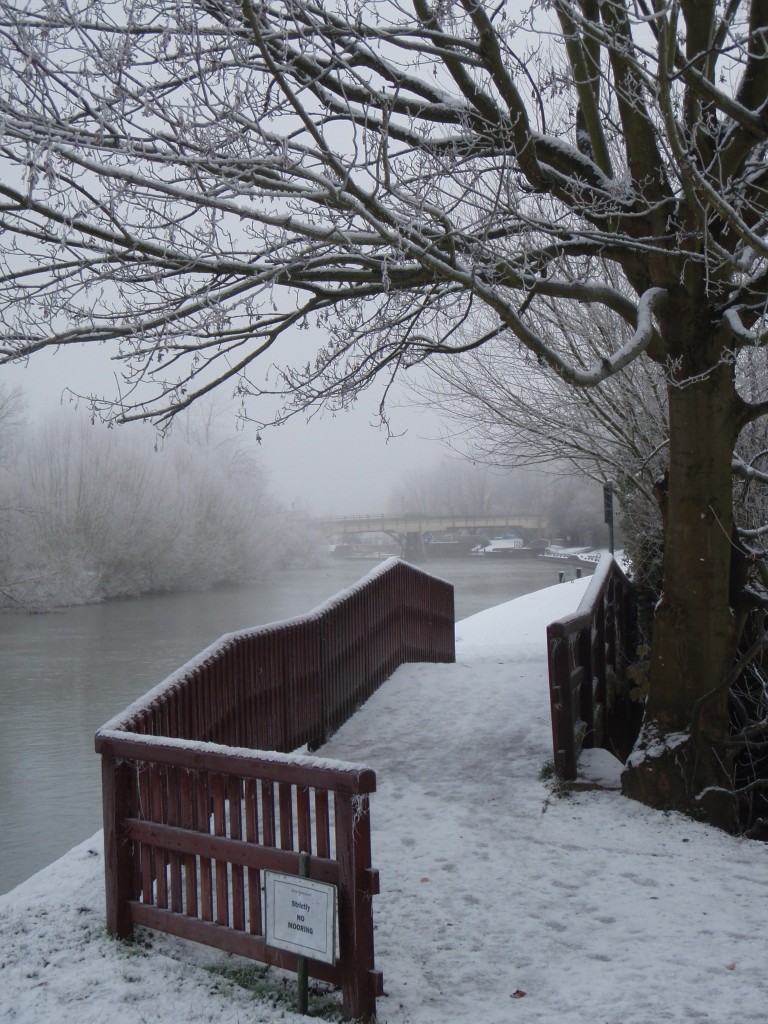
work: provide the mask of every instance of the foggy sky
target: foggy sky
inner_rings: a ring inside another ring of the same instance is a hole
[[[391,409],[391,427],[399,435],[387,441],[386,433],[374,424],[379,390],[373,387],[350,412],[317,414],[309,423],[300,415],[283,426],[263,432],[259,455],[276,497],[288,507],[318,515],[383,513],[401,475],[422,467],[427,469],[439,461],[445,451],[436,439],[440,432],[439,422],[426,411],[397,407]],[[42,417],[68,402],[67,387],[78,393],[102,393],[109,397],[116,393],[115,372],[105,349],[83,348],[41,352],[32,357],[26,366],[0,366],[0,383],[21,387],[31,420]],[[217,421],[218,428],[236,430],[235,406],[230,414],[225,411]],[[250,432],[255,444],[256,427],[245,427],[244,441],[248,442]],[[224,387],[219,401],[226,406],[229,397]],[[131,424],[114,428],[124,430],[137,429]]]

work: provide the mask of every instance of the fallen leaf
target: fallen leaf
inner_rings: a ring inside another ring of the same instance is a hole
[[[520,989],[516,989],[514,993],[511,994],[511,998],[519,999],[524,997],[526,994],[526,992]]]
[[[429,877],[425,876],[421,878],[420,877],[420,882],[423,883],[428,882],[430,881]]]

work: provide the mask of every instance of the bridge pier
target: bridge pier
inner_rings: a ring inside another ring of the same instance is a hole
[[[411,559],[420,560],[426,557],[425,547],[422,533],[410,531],[405,534],[404,544],[401,540],[405,559]]]

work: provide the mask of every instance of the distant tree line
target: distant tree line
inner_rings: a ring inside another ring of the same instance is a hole
[[[160,445],[154,430],[113,431],[92,423],[74,409],[62,408],[37,427],[25,425],[20,400],[6,390],[0,395],[0,606],[40,609],[152,592],[197,589],[251,579],[311,555],[311,540],[304,531],[290,535],[256,456],[241,439],[219,437],[210,408],[180,421]]]

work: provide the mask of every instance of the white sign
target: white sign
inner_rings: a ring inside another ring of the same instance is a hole
[[[265,941],[267,945],[331,964],[335,963],[336,903],[336,886],[277,872],[265,871],[266,921]]]

